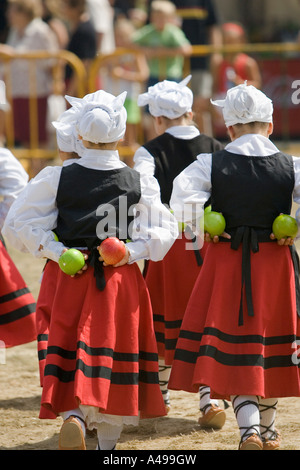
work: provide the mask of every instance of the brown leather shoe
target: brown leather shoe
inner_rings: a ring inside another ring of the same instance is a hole
[[[250,436],[242,442],[241,442],[239,446],[239,450],[263,450],[263,445],[262,441],[258,435],[257,434],[253,434]]]
[[[65,420],[61,428],[59,438],[59,450],[86,450],[85,440],[81,425],[78,419],[74,416],[70,416],[69,418]]]
[[[278,450],[280,446],[281,442],[281,437],[279,432],[276,428],[272,437],[273,438],[263,440],[263,450]]]
[[[198,423],[204,428],[220,429],[222,428],[224,424],[226,419],[226,415],[225,411],[221,408],[213,404],[207,413],[203,414],[202,415],[198,420]]]

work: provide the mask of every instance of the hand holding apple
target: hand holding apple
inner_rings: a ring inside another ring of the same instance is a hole
[[[272,227],[272,232],[270,236],[271,239],[277,239],[279,245],[292,245],[296,236],[298,232],[298,225],[296,219],[287,214],[280,214],[274,221]]]
[[[74,248],[69,249],[65,248],[62,252],[58,262],[60,268],[64,273],[72,276],[72,277],[76,274],[80,274],[87,269],[87,264],[86,266],[85,261],[88,256],[82,253],[78,250]]]
[[[129,258],[129,252],[124,242],[120,240],[116,237],[109,237],[102,242],[98,248],[99,253],[100,255],[99,260],[102,261],[104,266],[111,266],[118,267],[123,265],[127,263]]]

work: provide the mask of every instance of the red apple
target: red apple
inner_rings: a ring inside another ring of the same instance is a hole
[[[114,265],[120,262],[124,257],[126,253],[126,249],[125,244],[116,237],[109,237],[102,242],[99,247],[99,253],[105,263],[109,265]]]
[[[221,213],[210,210],[209,210],[204,213],[204,231],[209,233],[211,237],[215,236],[219,236],[224,232],[226,225],[225,219]]]
[[[296,237],[298,231],[298,227],[297,222],[294,218],[289,215],[285,214],[280,214],[274,221],[272,226],[272,230],[276,238],[276,239],[281,240],[280,239],[289,237],[294,238]]]

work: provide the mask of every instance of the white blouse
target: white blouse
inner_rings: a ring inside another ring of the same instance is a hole
[[[200,154],[195,162],[190,165],[179,175],[174,179],[173,188],[170,204],[176,218],[180,221],[182,221],[193,227],[199,227],[200,220],[203,214],[204,204],[209,198],[211,194],[211,178],[212,154]],[[278,148],[267,138],[261,135],[255,134],[249,134],[240,137],[226,146],[225,149],[230,152],[247,156],[257,156],[258,158],[271,155],[279,152]],[[295,183],[293,195],[293,200],[296,204],[300,204],[300,158],[292,157],[293,161],[295,177]],[[296,217],[299,225],[300,221],[299,210],[297,210]]]
[[[10,207],[27,184],[29,177],[21,164],[8,149],[2,148],[0,150],[0,202],[0,230],[1,230]]]
[[[33,177],[16,202],[12,206],[4,223],[3,234],[13,246],[20,250],[29,252],[39,258],[43,257],[58,261],[64,246],[61,242],[56,242],[52,231],[56,226],[58,211],[56,204],[56,198],[62,166],[45,167],[34,179]],[[131,236],[132,241],[127,243],[130,254],[129,264],[142,259],[161,260],[170,248],[178,236],[178,227],[177,222],[168,209],[161,203],[159,186],[155,178],[144,174],[141,178],[141,198],[134,211],[134,220]],[[80,159],[64,161],[64,166],[75,162],[83,167],[100,170],[108,170],[120,168],[126,166],[119,158],[118,151],[96,150],[86,150]]]

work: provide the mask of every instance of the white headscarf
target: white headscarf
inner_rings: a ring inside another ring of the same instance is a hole
[[[225,100],[211,100],[211,103],[222,108],[224,120],[227,128],[228,127],[235,124],[246,124],[252,122],[273,122],[273,105],[271,100],[262,92],[250,84],[249,87],[246,82],[228,90]]]
[[[79,139],[78,134],[76,128],[77,124],[78,114],[74,108],[70,108],[64,112],[60,115],[57,121],[53,121],[52,124],[55,127],[56,131],[57,144],[59,149],[64,152],[74,152],[81,156],[84,150],[84,147],[81,140]]]
[[[123,105],[128,92],[123,92],[117,97],[100,89],[98,91],[87,95],[83,99],[67,96],[65,97],[72,106],[77,119],[77,131],[84,140],[95,143],[111,143],[119,140],[124,136],[126,129],[127,112]]]
[[[165,80],[156,84],[153,86],[149,87],[147,92],[138,96],[138,105],[140,106],[149,105],[149,111],[152,116],[156,117],[163,116],[171,119],[175,119],[192,110],[193,98],[193,92],[186,86],[191,78],[191,74],[179,83],[172,81]]]

